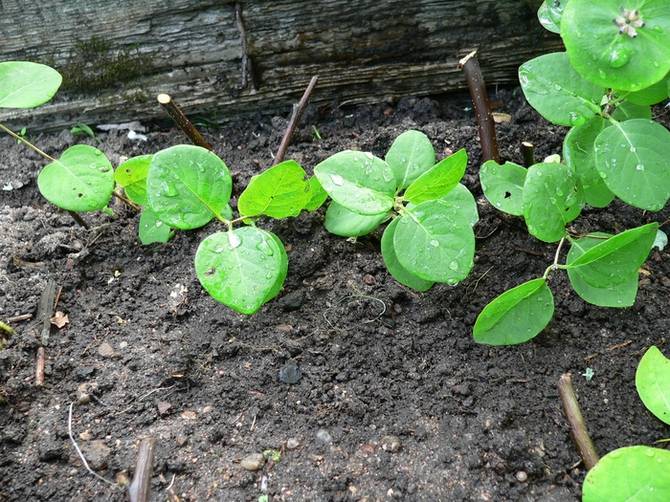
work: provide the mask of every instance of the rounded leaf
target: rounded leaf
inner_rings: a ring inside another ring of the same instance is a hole
[[[661,102],[668,98],[668,86],[670,83],[670,79],[667,75],[663,79],[652,85],[639,91],[627,93],[624,91],[620,93],[625,97],[626,101],[639,105],[653,105]]]
[[[406,188],[420,176],[429,170],[435,163],[436,159],[434,149],[430,140],[424,133],[414,130],[408,130],[397,137],[392,144],[384,159],[393,171],[398,189]]]
[[[478,343],[492,345],[511,345],[523,343],[535,337],[546,327],[553,316],[554,310],[554,303],[553,296],[544,278],[538,278],[522,284],[503,293],[487,305],[478,316],[473,331],[474,340]]]
[[[442,197],[446,195],[459,183],[465,172],[467,165],[468,157],[465,148],[460,150],[439,162],[428,171],[417,178],[407,189],[404,195],[404,199],[416,204],[429,200],[434,200]]]
[[[556,163],[540,163],[529,167],[523,190],[523,203],[524,217],[530,234],[545,242],[554,242],[560,240],[565,234],[565,225],[576,218],[582,209],[581,197],[575,179],[570,171],[565,165]]]
[[[597,137],[595,143],[595,166],[609,189],[618,197],[632,206],[652,211],[659,211],[664,207],[670,197],[670,169],[668,162],[670,155],[670,131],[658,123],[643,119],[633,119],[604,129]]]
[[[528,170],[517,164],[510,162],[505,162],[502,166],[493,160],[489,160],[482,165],[479,172],[481,186],[485,196],[490,203],[499,210],[512,215],[519,216],[523,215],[523,188]]]
[[[131,158],[119,165],[114,174],[114,179],[124,190],[128,198],[132,201],[140,205],[144,206],[148,204],[146,192],[146,180],[153,155],[143,155]]]
[[[394,279],[400,283],[406,286],[419,291],[424,292],[430,289],[434,283],[420,278],[411,273],[402,266],[398,260],[396,255],[393,241],[396,227],[398,223],[397,217],[385,228],[381,241],[381,250],[383,259],[387,269]]]
[[[547,30],[556,33],[560,33],[560,28],[562,13],[567,0],[544,0],[538,10],[537,15],[540,22]]]
[[[214,299],[243,314],[251,314],[257,311],[273,293],[277,294],[281,288],[277,289],[277,282],[285,273],[285,251],[276,238],[270,233],[255,227],[244,227],[226,232],[218,232],[209,236],[200,243],[195,258],[196,275],[204,288]]]
[[[456,220],[467,222],[470,226],[474,226],[479,220],[477,205],[473,195],[464,185],[459,183],[446,195],[435,201],[451,213]]]
[[[295,217],[303,210],[312,197],[309,184],[305,180],[305,171],[298,163],[292,160],[287,160],[268,169],[256,176],[252,177],[247,187],[238,198],[238,209],[241,216],[255,216],[264,215],[276,218]]]
[[[470,222],[452,212],[438,201],[427,201],[407,210],[399,219],[394,233],[393,244],[398,260],[403,267],[412,274],[427,281],[442,282],[454,285],[463,280],[469,273],[473,265],[475,238]]]
[[[600,102],[605,92],[604,88],[595,85],[585,80],[571,67],[566,54],[561,52],[548,54],[537,57],[523,64],[519,69],[519,80],[524,94],[530,105],[534,108],[545,118],[555,124],[570,126],[579,125],[600,112]]]
[[[625,1],[617,0],[570,0],[563,11],[561,26],[561,35],[572,65],[583,77],[600,86],[629,91],[636,91],[649,87],[663,78],[670,70],[670,3],[666,0]]]
[[[230,198],[232,187],[232,181],[228,168],[220,158],[205,148],[192,145],[177,145],[158,152],[153,156],[147,178],[147,192],[149,204],[161,220],[175,228],[182,229],[191,229],[203,226],[216,216],[220,218],[229,210],[228,202]]]
[[[62,82],[62,77],[57,71],[50,67],[42,64],[21,61],[0,62],[0,108],[33,108],[48,102],[56,93]]]
[[[163,223],[149,207],[145,207],[142,211],[139,221],[138,233],[139,239],[142,245],[147,245],[155,243],[166,243],[173,237],[174,233],[170,226],[164,223]]]
[[[326,212],[325,221],[325,227],[327,231],[335,235],[346,237],[356,237],[366,235],[373,231],[389,218],[389,213],[385,212],[378,215],[362,215],[348,210],[335,202],[331,202]]]
[[[270,291],[266,296],[264,300],[264,304],[276,297],[282,290],[288,271],[288,256],[284,246],[280,239],[275,234],[268,232],[274,240],[280,250],[281,259],[280,266],[280,271],[274,284]]]
[[[651,120],[652,116],[651,106],[639,105],[626,100],[617,106],[611,117],[618,121],[624,121],[638,118]]]
[[[323,188],[333,200],[351,211],[366,215],[375,215],[388,211],[394,206],[395,180],[393,172],[386,162],[372,155],[371,153],[347,150],[337,153],[318,164],[314,169],[315,175]]]
[[[646,408],[659,419],[670,426],[670,359],[666,358],[657,347],[653,346],[646,351],[639,364],[636,372],[635,381],[636,387],[639,395]]]
[[[602,457],[598,462],[587,474],[582,487],[582,502],[667,502],[670,498],[670,451],[644,446],[631,446],[617,449]]]
[[[78,212],[96,211],[106,207],[111,198],[114,187],[114,175],[111,163],[101,151],[91,146],[85,145],[76,145],[65,150],[59,159],[45,166],[39,174],[37,180],[38,187],[42,195],[51,203],[66,210]]]
[[[615,196],[608,188],[595,166],[595,154],[594,143],[600,132],[610,125],[601,116],[595,116],[583,124],[572,128],[565,137],[563,145],[563,154],[565,162],[571,171],[576,177],[581,185],[585,202],[594,207],[600,208],[605,207],[611,203]]]

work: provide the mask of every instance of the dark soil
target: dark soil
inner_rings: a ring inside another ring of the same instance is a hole
[[[288,155],[311,170],[321,159],[348,147],[383,155],[395,136],[407,128],[419,128],[432,139],[440,157],[465,146],[471,157],[465,182],[480,200],[476,263],[471,276],[457,287],[441,285],[421,295],[396,284],[382,266],[378,235],[351,242],[325,233],[322,212],[267,224],[288,245],[290,270],[283,294],[251,318],[238,315],[207,297],[194,275],[192,260],[196,247],[218,225],[179,234],[167,245],[143,247],[136,240],[137,217],[124,207],[114,206],[117,216],[85,215],[95,228],[87,232],[40,197],[34,180],[42,161],[7,138],[0,140],[0,187],[12,184],[12,190],[0,191],[0,319],[35,312],[41,290],[51,277],[62,287],[58,309],[69,316],[69,325],[51,332],[44,388],[34,387],[36,341],[33,321],[14,323],[17,333],[0,353],[0,500],[124,500],[125,495],[87,474],[70,443],[67,428],[68,408],[83,383],[97,386],[90,403],[74,405],[73,433],[94,469],[108,479],[132,477],[139,438],[157,437],[152,499],[165,501],[168,483],[182,500],[256,500],[266,492],[272,500],[386,500],[577,501],[585,471],[570,438],[555,388],[560,375],[570,370],[595,444],[602,453],[624,445],[647,444],[668,435],[667,427],[647,412],[635,393],[634,375],[639,356],[653,343],[667,350],[670,253],[653,251],[634,307],[623,310],[590,307],[569,290],[566,277],[556,272],[551,281],[557,305],[552,324],[532,342],[517,347],[493,348],[474,344],[470,332],[480,308],[501,291],[543,273],[556,248],[529,237],[521,220],[502,216],[482,198],[476,175],[480,160],[477,130],[465,95],[442,101],[408,98],[392,105],[310,110]],[[286,118],[260,119],[206,132],[233,172],[236,193],[269,162],[286,125]],[[498,127],[504,157],[520,162],[519,141],[535,142],[539,158],[559,151],[564,129],[546,125],[522,100],[518,91],[500,91],[496,96],[513,120]],[[74,142],[98,145],[116,165],[120,157],[149,152],[184,141],[179,132],[153,128],[146,143],[133,142],[117,131],[84,141],[67,133],[29,136],[54,156]],[[577,230],[619,231],[670,216],[668,211],[652,215],[616,203],[609,210],[587,210],[573,227]],[[281,460],[254,473],[239,464],[246,455],[281,449]],[[302,375],[297,385],[287,385],[278,379],[279,370],[294,362]],[[590,382],[581,375],[589,366],[596,374]],[[312,125],[323,139],[315,140]]]

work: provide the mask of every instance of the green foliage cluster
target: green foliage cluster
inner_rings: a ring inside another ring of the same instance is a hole
[[[480,170],[480,180],[486,198],[501,211],[524,218],[530,234],[545,242],[560,242],[555,261],[542,277],[505,292],[484,308],[474,327],[474,339],[481,343],[504,345],[525,342],[538,334],[552,318],[554,306],[547,280],[550,270],[566,269],[573,290],[588,303],[606,307],[629,307],[635,302],[638,284],[638,270],[647,258],[659,230],[655,222],[613,236],[600,232],[577,237],[569,235],[566,225],[577,218],[586,205],[599,208],[608,206],[615,198],[643,210],[658,211],[664,208],[670,196],[670,131],[652,119],[651,105],[666,100],[670,93],[670,3],[666,0],[545,0],[538,12],[539,21],[548,29],[561,35],[567,51],[543,55],[525,63],[518,69],[521,87],[530,105],[551,123],[571,127],[563,143],[563,162],[558,155],[527,168],[508,162],[501,165],[489,160]],[[571,245],[565,264],[558,264],[559,252],[565,239]]]

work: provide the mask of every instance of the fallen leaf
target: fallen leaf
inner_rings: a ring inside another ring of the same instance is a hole
[[[51,324],[55,325],[58,329],[62,329],[65,325],[69,324],[69,320],[68,315],[60,311],[57,311],[54,316],[50,319]]]
[[[505,113],[493,112],[492,114],[494,122],[497,123],[506,123],[510,122],[512,118],[510,114]]]

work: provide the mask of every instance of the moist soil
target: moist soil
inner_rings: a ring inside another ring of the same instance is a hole
[[[69,324],[50,330],[44,387],[34,386],[38,330],[35,319],[13,323],[17,333],[0,353],[0,500],[125,500],[125,491],[101,482],[86,471],[68,437],[68,408],[73,401],[73,436],[98,475],[121,483],[132,477],[140,438],[156,437],[152,500],[257,500],[266,493],[270,500],[578,501],[585,473],[562,413],[556,387],[560,374],[571,371],[590,432],[600,453],[627,445],[651,443],[668,435],[668,428],[646,411],[635,392],[634,373],[641,354],[654,343],[667,353],[670,253],[653,251],[641,277],[639,296],[631,309],[607,309],[590,306],[570,291],[566,276],[555,272],[550,279],[556,302],[555,317],[543,334],[521,346],[496,348],[475,344],[470,334],[477,314],[488,301],[508,288],[543,274],[557,248],[528,236],[523,221],[500,214],[483,199],[476,175],[481,161],[477,130],[467,96],[457,95],[437,100],[410,98],[374,106],[310,108],[288,154],[311,171],[318,162],[341,149],[361,149],[382,157],[396,135],[411,127],[429,135],[440,158],[464,146],[471,157],[464,182],[479,200],[475,266],[469,278],[455,287],[439,285],[422,295],[397,284],[385,270],[379,251],[379,233],[352,242],[329,234],[323,228],[324,209],[295,219],[259,222],[280,237],[289,250],[289,274],[282,294],[251,317],[237,314],[208,297],[195,278],[192,261],[199,242],[221,225],[179,233],[166,245],[139,246],[136,236],[138,217],[115,201],[114,215],[86,214],[91,230],[84,230],[38,195],[35,179],[42,162],[36,155],[7,138],[0,140],[0,319],[36,312],[40,294],[50,278],[61,288],[57,309],[68,316]],[[233,172],[236,196],[252,176],[268,166],[286,125],[286,117],[262,117],[204,132]],[[523,100],[518,90],[501,90],[493,96],[499,111],[511,114],[511,121],[497,125],[503,158],[521,162],[518,146],[523,139],[535,143],[538,158],[560,151],[564,128],[547,125]],[[75,143],[95,144],[117,165],[121,156],[129,157],[185,142],[179,131],[151,123],[146,142],[129,141],[125,132],[102,133],[95,139],[73,138],[70,133],[28,136],[53,156]],[[666,221],[670,211],[650,214],[616,203],[606,210],[587,209],[571,227],[576,231],[620,231],[652,221]],[[273,449],[282,457],[250,472],[245,457]],[[589,367],[595,374],[589,381],[583,375]]]

